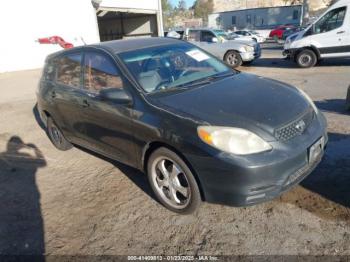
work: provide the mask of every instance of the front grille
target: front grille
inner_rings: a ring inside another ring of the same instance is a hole
[[[311,123],[314,117],[314,112],[312,108],[310,108],[306,113],[297,119],[286,125],[275,130],[275,138],[281,141],[286,141],[304,133]]]

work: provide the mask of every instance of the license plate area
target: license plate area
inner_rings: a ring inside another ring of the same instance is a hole
[[[309,150],[308,159],[309,165],[314,163],[316,162],[322,157],[324,149],[325,143],[325,138],[323,137],[321,137],[318,141],[311,146]]]

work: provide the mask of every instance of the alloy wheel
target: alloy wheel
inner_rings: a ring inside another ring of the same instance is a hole
[[[185,173],[178,164],[177,164],[172,160],[168,158],[163,157],[159,157],[154,161],[152,165],[151,170],[152,181],[156,189],[163,201],[165,201],[167,204],[176,209],[183,209],[187,207],[190,202],[191,198],[191,193],[190,184],[187,178]]]

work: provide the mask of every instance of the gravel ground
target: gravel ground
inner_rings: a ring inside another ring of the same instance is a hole
[[[281,80],[297,86],[305,90],[325,113],[329,124],[329,144],[323,162],[303,183],[273,201],[248,208],[238,208],[204,203],[195,215],[180,216],[168,211],[155,201],[146,180],[146,176],[136,170],[76,148],[66,152],[56,150],[37,123],[34,109],[36,84],[40,75],[39,70],[0,74],[0,84],[2,92],[0,99],[0,214],[0,254],[103,255],[139,254],[154,255],[193,255],[197,254],[220,255],[271,255],[314,254],[350,255],[350,114],[344,110],[344,101],[347,87],[350,83],[350,60],[323,61],[320,66],[305,70],[297,68],[292,62],[282,60],[281,51],[270,45],[264,47],[262,59],[240,70]]]

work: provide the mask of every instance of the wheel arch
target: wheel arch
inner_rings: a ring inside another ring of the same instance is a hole
[[[316,55],[318,61],[321,57],[321,54],[319,50],[316,46],[312,45],[309,46],[306,46],[298,49],[295,55],[295,57],[301,52],[304,50],[309,50],[313,51]]]
[[[230,49],[226,51],[223,57],[223,59],[224,61],[228,53],[233,51],[239,54],[240,56],[240,51],[235,49]]]
[[[164,142],[158,141],[152,141],[145,146],[143,150],[142,159],[142,169],[146,174],[147,172],[147,166],[149,158],[153,152],[159,148],[164,147],[172,151],[178,155],[186,164],[191,171],[198,185],[199,190],[200,192],[201,198],[204,202],[205,196],[203,188],[200,180],[194,168],[193,167],[183,154],[178,150],[172,146]]]

